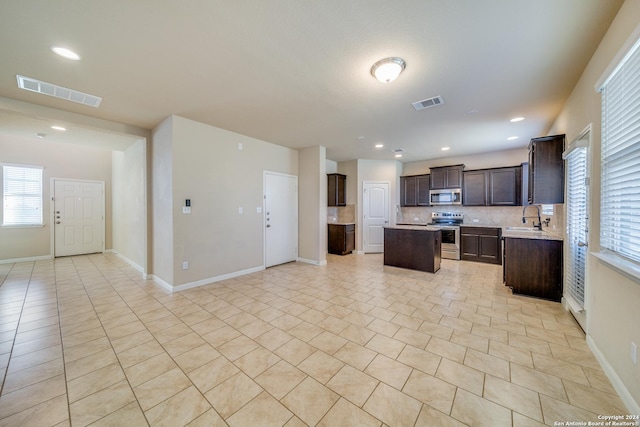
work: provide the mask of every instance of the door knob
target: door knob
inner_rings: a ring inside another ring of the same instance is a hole
[[[582,242],[578,242],[578,247],[588,247],[588,243]]]

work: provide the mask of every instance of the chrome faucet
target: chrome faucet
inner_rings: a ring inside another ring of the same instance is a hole
[[[533,223],[533,227],[542,230],[542,222],[540,216],[540,210],[538,205],[526,205],[528,206],[524,206],[522,215],[522,223],[526,225],[527,219],[528,218],[537,218],[538,222],[536,224],[535,220]],[[525,213],[526,209],[530,206],[534,206],[537,210],[537,217],[525,216]]]

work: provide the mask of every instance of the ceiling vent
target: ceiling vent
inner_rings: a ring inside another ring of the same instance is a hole
[[[88,106],[98,108],[103,98],[81,92],[31,78],[19,75],[17,76],[18,87],[22,89],[74,102]]]
[[[399,148],[397,149],[391,149],[392,152],[396,154],[401,154],[405,151],[403,149]]]
[[[418,111],[440,105],[444,103],[443,99],[441,96],[437,96],[431,98],[420,101],[419,101],[412,103],[412,105],[416,111]]]

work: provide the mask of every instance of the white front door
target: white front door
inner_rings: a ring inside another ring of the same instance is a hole
[[[270,172],[264,172],[264,213],[265,245],[265,268],[297,260],[298,232],[298,203],[297,180],[296,176],[287,175]]]
[[[54,257],[65,256],[103,252],[104,248],[104,182],[56,180],[54,186],[53,204],[54,208]]]
[[[379,253],[384,251],[384,226],[389,225],[389,188],[390,184],[387,182],[364,182],[363,183],[363,220],[362,224],[363,234],[363,253]]]

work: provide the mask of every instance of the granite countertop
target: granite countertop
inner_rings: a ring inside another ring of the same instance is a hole
[[[415,224],[398,224],[396,225],[392,225],[384,226],[384,228],[392,229],[405,230],[428,231],[438,231],[439,229],[440,228],[435,228],[431,226]]]
[[[355,225],[355,222],[328,222],[329,225]]]
[[[549,240],[554,240],[563,241],[563,235],[556,232],[558,230],[550,230],[548,231],[544,229],[540,232],[531,232],[512,230],[507,230],[507,227],[503,227],[502,232],[502,238],[524,238],[528,239]]]

